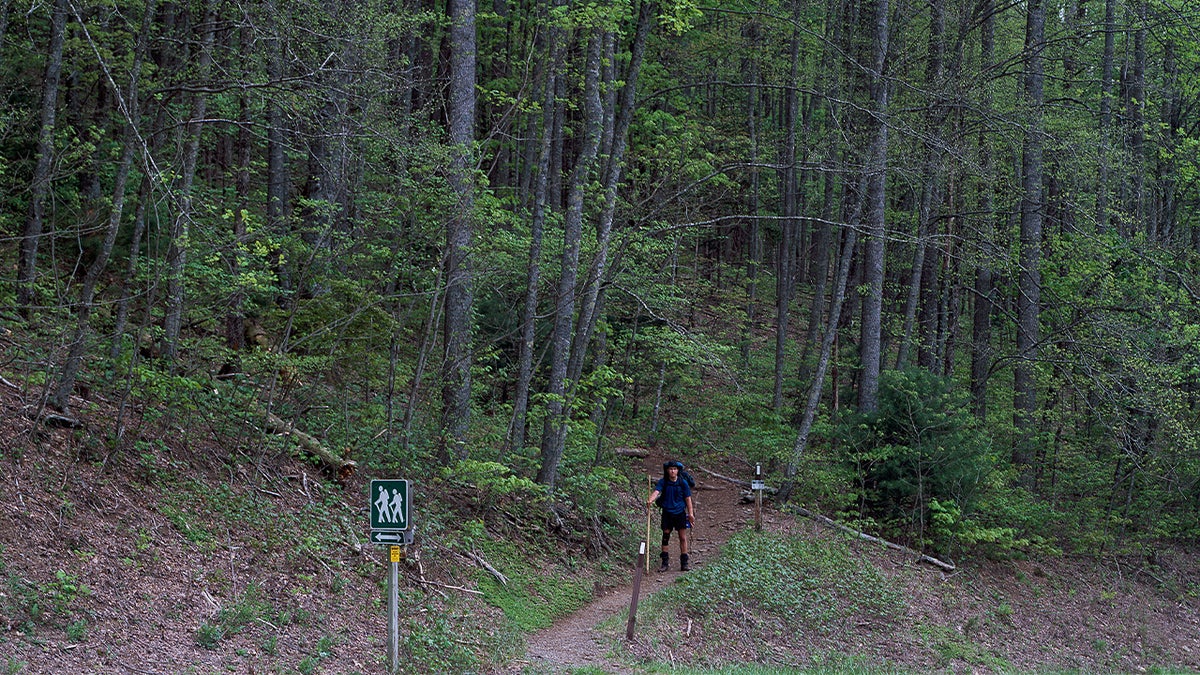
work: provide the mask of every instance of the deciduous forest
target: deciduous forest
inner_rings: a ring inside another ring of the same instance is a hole
[[[616,447],[653,447],[761,464],[779,496],[938,556],[1140,552],[1200,536],[1200,9],[1186,0],[548,0],[2,1],[0,19],[0,316],[5,385],[20,392],[30,417],[69,428],[101,397],[118,411],[94,440],[96,457],[138,456],[138,426],[154,418],[187,440],[204,434],[226,448],[254,449],[275,442],[271,430],[295,429],[332,471],[469,475],[493,492],[542,494],[552,520],[596,501],[594,486],[613,479]]]

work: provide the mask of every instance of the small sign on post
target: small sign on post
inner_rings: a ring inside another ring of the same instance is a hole
[[[413,540],[413,530],[411,518],[411,501],[408,481],[403,479],[379,479],[371,481],[369,494],[370,508],[370,543],[388,546],[389,573],[388,588],[388,629],[389,633],[388,672],[394,674],[399,672],[399,642],[398,587],[399,564],[405,556],[402,547],[411,544]]]
[[[409,481],[401,479],[391,479],[389,480],[372,480],[370,489],[371,507],[371,530],[387,530],[392,531],[409,529],[410,515]]]

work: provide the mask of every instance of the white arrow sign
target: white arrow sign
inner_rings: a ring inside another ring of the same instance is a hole
[[[386,531],[372,530],[370,537],[371,543],[384,544],[412,544],[412,530],[396,531]]]

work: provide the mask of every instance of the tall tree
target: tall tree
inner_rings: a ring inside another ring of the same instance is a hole
[[[164,318],[163,356],[170,362],[174,362],[178,356],[184,313],[187,282],[186,271],[192,221],[195,213],[193,187],[200,153],[201,133],[206,115],[208,97],[201,86],[192,96],[189,120],[180,127],[183,158],[176,187],[177,209],[170,228],[167,256],[167,305]],[[203,84],[210,75],[217,17],[216,0],[206,0],[202,17],[197,29],[201,32],[200,52],[198,56],[196,79]]]
[[[987,385],[992,365],[991,329],[993,305],[995,301],[995,276],[993,264],[1000,257],[995,253],[994,238],[993,158],[990,139],[985,128],[981,125],[977,141],[980,165],[978,234],[977,238],[980,250],[975,270],[972,327],[971,368],[970,385],[973,413],[980,420],[986,419]],[[993,66],[995,47],[995,22],[994,0],[985,0],[978,6],[981,15],[980,48],[980,70],[987,71]],[[981,93],[980,107],[982,114],[990,116],[993,103],[990,89],[984,87]]]
[[[610,102],[618,108],[604,113],[605,122],[601,134],[611,140],[602,170],[603,204],[596,225],[596,252],[589,271],[579,312],[579,322],[572,344],[571,358],[568,369],[568,377],[572,387],[579,381],[590,340],[600,313],[599,308],[602,303],[603,285],[606,279],[610,244],[612,239],[618,194],[623,170],[630,126],[635,113],[636,93],[647,42],[654,16],[654,3],[648,0],[641,2],[633,38],[630,47],[630,59],[619,98],[615,97]]]
[[[470,259],[474,197],[474,125],[476,105],[476,33],[474,0],[450,0],[448,6],[450,17],[450,80],[448,94],[448,121],[451,150],[450,182],[457,202],[446,228],[446,286],[443,330],[444,336],[442,447],[443,458],[466,458],[468,451],[466,443],[470,420],[471,365],[470,342],[472,325],[473,283]]]
[[[21,238],[17,275],[17,306],[26,317],[30,315],[35,299],[35,287],[37,276],[37,260],[39,247],[45,225],[45,204],[51,181],[54,156],[54,134],[68,7],[68,0],[56,0],[52,8],[50,37],[41,84],[41,104],[39,109],[36,160],[30,191],[28,213]]]
[[[554,488],[558,476],[558,468],[565,446],[569,412],[566,407],[568,372],[574,321],[576,290],[581,245],[585,190],[595,168],[604,116],[599,87],[602,48],[604,40],[603,29],[596,27],[589,31],[583,96],[584,108],[584,135],[582,148],[571,175],[569,183],[560,274],[557,290],[550,348],[551,360],[547,390],[547,407],[541,445],[541,463],[537,476],[537,482]]]
[[[156,3],[150,0],[145,5],[129,74],[129,81],[123,97],[115,80],[97,51],[98,60],[105,66],[109,84],[113,89],[125,119],[121,143],[122,153],[114,175],[111,206],[100,249],[86,270],[76,308],[76,329],[51,402],[57,410],[66,412],[88,344],[91,317],[100,276],[108,264],[122,220],[128,176],[138,147],[140,106],[138,82],[147,49]]]
[[[1025,118],[1021,166],[1022,196],[1020,206],[1019,272],[1017,306],[1017,358],[1014,373],[1014,421],[1020,435],[1015,444],[1012,458],[1015,465],[1028,470],[1032,457],[1032,445],[1036,426],[1037,396],[1035,369],[1039,350],[1040,330],[1041,278],[1040,271],[1043,216],[1043,165],[1045,8],[1043,0],[1030,0],[1027,4],[1024,62],[1025,66],[1024,88]]]
[[[513,400],[513,411],[505,444],[506,449],[514,450],[524,448],[535,339],[544,228],[547,218],[550,163],[553,143],[552,134],[559,104],[555,98],[561,50],[562,31],[555,25],[547,29],[546,45],[547,57],[544,69],[541,136],[537,156],[533,193],[533,210],[530,227],[530,248],[524,301],[521,320],[521,339],[518,356],[517,379]]]
[[[889,85],[885,72],[887,61],[889,34],[889,0],[876,0],[872,34],[873,40],[872,61],[868,71],[872,104],[871,138],[865,170],[867,176],[863,270],[867,292],[863,301],[860,350],[861,372],[858,395],[859,411],[866,413],[874,412],[878,407],[878,389],[882,351],[882,315],[886,226],[886,189],[888,153],[888,107]]]

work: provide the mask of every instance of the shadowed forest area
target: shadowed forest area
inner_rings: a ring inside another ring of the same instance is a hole
[[[373,592],[362,520],[367,478],[413,479],[436,574],[414,566],[413,598],[440,604],[469,587],[512,623],[465,648],[454,641],[470,622],[437,610],[415,620],[408,654],[446,652],[435,671],[487,671],[520,652],[519,640],[618,580],[637,541],[645,474],[628,449],[706,463],[746,478],[760,464],[777,513],[813,512],[943,562],[949,575],[1004,569],[1137,570],[1111,588],[1136,581],[1193,618],[1200,589],[1190,565],[1200,526],[1200,9],[1187,0],[361,0],[240,3],[223,0],[0,0],[0,382],[7,519],[0,522],[0,645],[25,645],[5,666],[17,673],[43,630],[70,631],[93,543],[61,536],[75,563],[36,563],[16,552],[35,529],[59,533],[81,510],[107,517],[136,502],[139,516],[112,533],[134,548],[112,559],[137,561],[169,532],[173,552],[229,557],[230,579],[205,587],[208,617],[237,605],[278,629],[285,581],[245,583],[233,555],[254,531],[264,559],[288,569],[266,516],[324,538],[304,544],[320,563],[291,570],[322,584]],[[554,572],[530,587],[548,611],[527,622],[505,610],[531,600],[461,571],[495,558]],[[1191,664],[1186,654],[1123,655],[1054,666],[1107,669]],[[1000,660],[966,649],[938,667],[1035,667],[1037,657]],[[709,661],[814,662],[760,651],[710,656]],[[841,552],[781,552],[839,570]],[[886,583],[850,576],[876,593],[868,603],[895,608]],[[51,468],[32,488],[29,466]],[[560,597],[547,580],[572,580]]]

